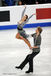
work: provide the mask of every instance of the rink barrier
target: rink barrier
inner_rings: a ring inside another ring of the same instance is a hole
[[[34,28],[39,26],[42,27],[51,27],[51,22],[47,22],[49,23],[37,23],[31,24],[27,24],[22,28]],[[0,26],[0,30],[4,30],[13,29],[17,29],[17,25],[8,25],[6,26]]]
[[[32,17],[27,23],[24,27],[25,28],[31,28],[39,26],[43,27],[47,27],[51,26],[51,4],[40,4],[36,5],[26,5],[26,7],[27,7],[24,15],[27,14],[29,18],[32,14],[36,13],[36,15],[32,16]],[[8,7],[10,6],[4,7],[0,7],[0,30],[14,29],[18,28],[17,27],[17,23],[21,20],[22,13],[24,9],[24,6],[22,5],[20,6],[12,6]]]

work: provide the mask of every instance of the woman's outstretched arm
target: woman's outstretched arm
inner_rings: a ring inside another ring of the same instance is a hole
[[[26,24],[29,20],[30,19],[34,16],[32,15],[36,15],[37,14],[32,14],[25,22]]]
[[[23,10],[21,18],[23,17],[26,10],[26,6],[24,6],[24,10]]]

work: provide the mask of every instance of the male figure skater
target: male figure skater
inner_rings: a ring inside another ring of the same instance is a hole
[[[31,49],[32,53],[28,55],[27,56],[24,61],[19,65],[21,66],[17,66],[14,68],[21,69],[22,70],[25,66],[28,62],[29,63],[29,67],[28,71],[25,72],[27,73],[31,73],[29,72],[33,73],[33,59],[40,51],[41,40],[41,36],[42,28],[41,27],[37,27],[36,31],[37,32],[31,35],[33,37],[34,41],[34,45],[35,46],[31,47],[32,51]]]
[[[26,34],[25,30],[23,30],[23,26],[27,23],[32,16],[36,14],[32,14],[28,19],[28,15],[24,15],[25,9],[26,11],[26,5],[23,11],[21,19],[18,23],[18,28],[17,26],[18,32],[16,35],[16,38],[19,39],[21,39],[25,41],[25,42],[29,47],[30,49],[31,47],[29,40],[27,38],[30,36]]]

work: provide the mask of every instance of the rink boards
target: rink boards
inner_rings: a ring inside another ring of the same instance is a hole
[[[27,14],[29,16],[33,14],[34,13],[36,13],[36,15],[34,15],[24,27],[24,28],[28,28],[40,26],[42,27],[51,26],[51,4],[40,4],[36,5],[26,5],[26,9],[25,14]],[[16,29],[17,27],[17,22],[21,19],[22,11],[24,10],[24,6],[23,5],[21,6],[13,6],[9,7],[11,6],[7,7],[0,7],[0,30],[11,29]]]

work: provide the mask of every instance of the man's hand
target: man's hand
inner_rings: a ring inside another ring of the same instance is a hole
[[[38,48],[38,46],[33,46],[35,47],[31,47],[34,48]]]
[[[30,49],[33,49],[33,47],[30,47]]]
[[[35,47],[30,47],[31,51],[33,48],[38,48],[38,46],[33,46]]]

